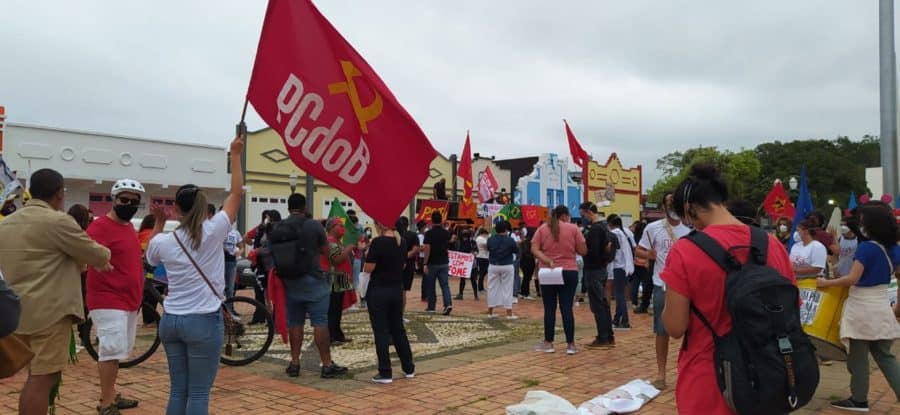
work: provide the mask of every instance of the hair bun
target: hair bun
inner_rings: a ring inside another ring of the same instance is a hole
[[[703,163],[692,165],[690,172],[690,176],[692,176],[698,180],[707,180],[714,181],[720,179],[720,173],[718,169],[715,165],[711,164]]]

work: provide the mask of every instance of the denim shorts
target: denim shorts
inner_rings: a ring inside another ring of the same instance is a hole
[[[665,291],[662,286],[654,285],[653,292],[653,331],[658,336],[667,336],[662,320],[662,315],[665,303]]]
[[[285,307],[288,327],[304,327],[308,313],[312,327],[326,327],[328,324],[328,313],[330,301],[330,295],[314,301],[303,301],[291,298],[291,296],[286,296],[286,302]]]

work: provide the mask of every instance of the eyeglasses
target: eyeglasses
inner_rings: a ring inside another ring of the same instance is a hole
[[[140,205],[141,199],[137,198],[138,199],[121,196],[116,198],[116,200],[119,205],[134,206]]]

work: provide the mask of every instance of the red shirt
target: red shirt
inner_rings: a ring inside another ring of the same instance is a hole
[[[673,247],[669,254],[661,278],[667,283],[667,288],[689,298],[691,302],[708,320],[718,335],[731,331],[732,321],[726,307],[724,295],[725,271],[692,242],[680,239]],[[714,369],[713,356],[714,347],[712,334],[692,312],[688,329],[687,349],[680,350],[678,362],[678,376],[676,388],[676,402],[679,414],[733,414],[726,404],[719,390]],[[737,245],[748,246],[750,240],[749,227],[745,225],[711,225],[703,231],[727,249]],[[774,236],[769,236],[767,264],[796,283],[788,255],[783,245]],[[747,259],[749,249],[736,249],[733,253],[743,264]]]
[[[115,222],[107,216],[102,216],[91,223],[87,230],[87,234],[98,243],[110,249],[111,253],[111,264],[114,270],[108,273],[102,273],[92,267],[88,268],[86,284],[86,302],[89,310],[100,309],[114,309],[128,311],[136,311],[141,305],[144,283],[144,277],[142,261],[142,253],[137,234],[131,223],[120,224]]]

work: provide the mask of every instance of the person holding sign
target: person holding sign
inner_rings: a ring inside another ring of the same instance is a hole
[[[832,407],[855,411],[868,411],[869,374],[870,368],[868,355],[871,354],[896,396],[900,401],[900,366],[891,350],[894,340],[900,337],[900,326],[890,308],[886,290],[900,263],[900,248],[898,244],[898,228],[893,213],[883,205],[872,204],[862,207],[860,233],[871,240],[859,243],[849,273],[835,279],[817,278],[817,287],[850,287],[849,296],[844,304],[840,325],[840,339],[848,348],[847,368],[851,375],[850,382],[851,396],[847,399],[830,403]]]
[[[544,341],[535,348],[536,352],[551,353],[555,351],[553,346],[556,316],[557,302],[563,319],[563,326],[567,343],[567,354],[576,354],[577,350],[574,341],[574,318],[573,305],[576,287],[578,282],[578,268],[575,254],[583,255],[587,253],[586,240],[576,225],[572,224],[568,208],[564,205],[560,205],[553,209],[549,224],[542,224],[532,239],[532,252],[537,259],[541,270],[562,271],[562,284],[546,284],[547,279],[540,277],[541,289],[544,306]]]
[[[509,234],[509,229],[506,222],[499,222],[495,228],[496,234],[488,239],[489,262],[488,275],[488,318],[494,318],[499,317],[492,312],[495,307],[502,307],[506,308],[507,319],[511,320],[519,318],[512,313],[514,269],[515,256],[519,253],[516,242]]]

